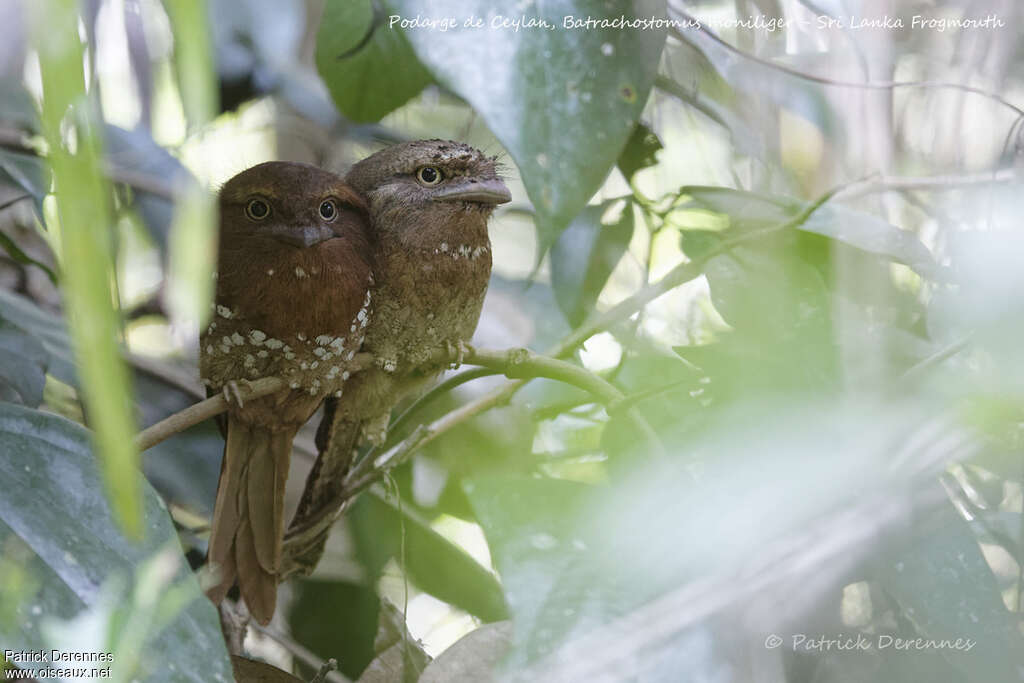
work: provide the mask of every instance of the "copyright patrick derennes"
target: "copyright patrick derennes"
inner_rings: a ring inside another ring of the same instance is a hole
[[[948,638],[944,639],[924,638],[902,638],[886,634],[871,635],[859,634],[851,636],[843,635],[830,636],[824,635],[817,636],[804,634],[794,634],[790,636],[789,645],[794,652],[860,651],[878,650],[901,651],[926,651],[931,650],[969,652],[977,645],[977,641],[970,638]],[[777,649],[786,644],[787,640],[777,634],[771,634],[764,640],[764,646],[768,649]]]

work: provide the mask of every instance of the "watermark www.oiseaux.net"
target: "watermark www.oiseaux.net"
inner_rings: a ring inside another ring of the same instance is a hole
[[[969,652],[977,645],[977,641],[970,638],[929,639],[925,638],[902,638],[886,634],[870,635],[858,634],[853,636],[839,635],[834,636],[822,635],[792,634],[788,639],[776,634],[769,634],[763,643],[766,649],[776,649],[786,646],[794,652],[831,652],[854,651],[895,651],[899,652],[938,651]]]
[[[515,31],[538,30],[565,30],[572,31],[618,29],[624,30],[703,29],[741,29],[771,32],[789,29],[806,29],[833,31],[886,30],[923,30],[939,32],[950,30],[988,30],[1006,28],[1007,22],[994,12],[985,16],[933,16],[923,14],[831,17],[824,15],[789,17],[773,17],[762,15],[702,20],[690,17],[674,18],[653,16],[641,17],[621,15],[617,17],[600,17],[569,15],[554,18],[522,14],[515,16],[492,13],[485,16],[406,16],[395,14],[387,16],[388,29],[447,31],[490,29]]]

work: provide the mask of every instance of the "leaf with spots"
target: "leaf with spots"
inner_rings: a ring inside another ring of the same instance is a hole
[[[479,113],[515,161],[535,209],[542,254],[601,186],[636,126],[654,80],[665,37],[664,29],[615,27],[621,17],[643,19],[665,17],[665,0],[635,0],[619,3],[590,0],[530,3],[520,12],[497,0],[446,1],[390,0],[387,5],[402,17],[457,17],[460,21],[446,31],[412,27],[405,32],[417,55],[440,83],[468,101]],[[610,24],[566,29],[565,21],[589,19]],[[524,25],[501,24],[523,19],[544,24]],[[481,27],[465,26],[466,20],[478,19]]]

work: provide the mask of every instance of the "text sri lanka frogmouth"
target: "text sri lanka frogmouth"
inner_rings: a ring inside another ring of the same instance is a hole
[[[287,380],[290,388],[250,401],[229,400],[225,447],[209,543],[208,559],[219,581],[207,593],[218,604],[236,581],[252,616],[265,625],[274,613],[282,551],[284,493],[293,437],[327,396],[342,396],[371,314],[371,237],[364,200],[337,175],[302,163],[270,162],[252,167],[229,180],[219,192],[220,228],[216,298],[212,320],[200,340],[200,372],[209,390],[232,392],[240,381],[276,376]]]
[[[376,153],[354,165],[345,180],[368,201],[374,248],[373,314],[362,349],[375,357],[375,365],[353,377],[342,398],[328,398],[317,438],[319,457],[307,480],[295,522],[311,519],[336,503],[345,473],[360,442],[382,443],[391,409],[399,400],[434,379],[443,368],[430,360],[440,350],[460,349],[470,341],[478,322],[491,271],[491,248],[486,225],[496,205],[510,200],[510,195],[499,174],[497,160],[464,143],[434,139],[398,144]],[[321,555],[326,533],[297,550],[296,563],[301,571],[310,571]]]

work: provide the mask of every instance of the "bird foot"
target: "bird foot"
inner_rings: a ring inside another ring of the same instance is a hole
[[[246,391],[251,390],[251,382],[245,378],[240,380],[232,380],[226,383],[222,389],[222,391],[225,401],[230,405],[234,404],[239,408],[244,408],[244,400],[240,383],[245,385]]]
[[[465,356],[473,352],[473,347],[460,339],[454,342],[450,340],[445,341],[446,350],[450,359],[449,368],[453,370],[457,369],[463,364]]]
[[[384,413],[373,418],[364,424],[363,429],[363,437],[367,442],[376,447],[382,446],[387,441],[388,430],[390,419],[390,413]]]

